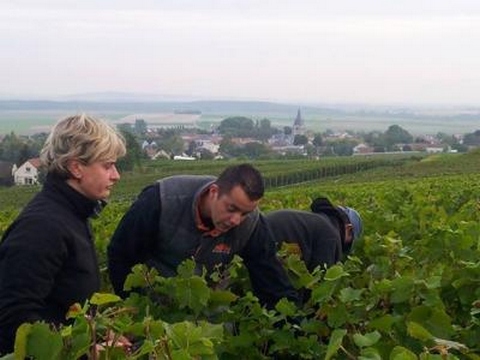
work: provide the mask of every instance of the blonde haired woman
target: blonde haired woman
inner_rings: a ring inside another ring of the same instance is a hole
[[[54,126],[40,154],[41,160],[47,171],[46,180],[41,191],[32,199],[6,231],[0,244],[0,355],[12,352],[16,329],[21,323],[41,320],[55,324],[63,323],[69,306],[76,302],[82,303],[100,288],[100,280],[96,252],[88,218],[100,211],[113,186],[121,178],[115,164],[117,159],[125,155],[126,151],[124,139],[108,124],[98,119],[82,114],[63,119]]]

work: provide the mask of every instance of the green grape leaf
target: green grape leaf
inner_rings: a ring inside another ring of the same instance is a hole
[[[328,324],[332,327],[337,328],[344,325],[348,320],[350,315],[347,309],[343,303],[339,303],[334,306],[330,306],[327,311],[328,317]]]
[[[179,279],[176,283],[175,292],[175,296],[181,308],[187,307],[199,313],[207,304],[210,298],[211,289],[208,286],[203,278],[197,276],[193,276],[193,277],[185,279]]]
[[[219,306],[220,305],[228,305],[238,299],[238,295],[237,295],[230,291],[224,290],[217,290],[210,293],[210,302],[215,305]]]
[[[297,308],[294,303],[284,298],[285,299],[282,299],[276,304],[275,309],[283,315],[288,316],[295,316],[298,309]]]
[[[97,306],[109,304],[121,301],[120,297],[114,294],[108,293],[94,293],[90,300],[90,303],[94,305],[99,305]]]
[[[193,357],[184,349],[180,349],[178,350],[173,350],[172,353],[172,360],[193,360]]]
[[[332,333],[328,346],[326,355],[325,356],[325,360],[328,360],[332,358],[338,351],[338,350],[342,344],[343,338],[347,333],[347,330],[341,329],[335,329]]]
[[[434,338],[432,334],[429,331],[419,324],[411,321],[407,323],[407,331],[409,335],[417,339],[424,341],[428,340],[432,340]]]
[[[358,347],[369,347],[377,343],[381,337],[381,334],[377,331],[373,331],[375,332],[368,333],[364,335],[360,334],[355,334],[353,335],[353,339],[355,343]]]
[[[351,302],[357,300],[357,301],[361,299],[361,297],[362,293],[366,290],[362,289],[354,289],[350,287],[349,287],[342,289],[340,292],[340,300],[344,303]]]
[[[28,323],[23,323],[25,324],[20,325],[16,332],[16,336],[14,346],[14,350],[15,358],[18,359],[24,359],[26,358],[27,348],[27,339],[32,327],[32,324]]]
[[[340,265],[334,265],[327,270],[324,279],[327,281],[334,281],[339,279],[343,277],[349,276],[349,274],[348,273],[344,271],[343,267]]]
[[[392,282],[393,291],[391,295],[391,301],[394,303],[398,303],[405,302],[410,300],[412,296],[412,292],[414,288],[414,281],[412,277],[408,276],[405,276],[394,279]]]
[[[135,288],[144,288],[151,284],[153,284],[159,272],[154,268],[149,268],[143,264],[136,264],[132,269],[132,271],[127,277],[124,284],[124,290],[129,291]]]
[[[370,321],[369,325],[368,325],[370,329],[374,329],[379,330],[385,332],[389,332],[391,329],[393,324],[397,321],[392,315],[388,314],[385,315],[374,319]]]
[[[58,359],[62,349],[63,343],[61,335],[57,332],[50,330],[49,325],[45,323],[34,323],[30,329],[27,339],[27,354],[38,360],[49,360]]]
[[[315,303],[320,303],[326,300],[331,297],[333,292],[335,288],[335,283],[325,281],[320,283],[312,289],[311,300]]]
[[[418,360],[418,357],[411,351],[401,346],[395,346],[390,354],[389,360]]]
[[[358,360],[382,360],[382,358],[377,349],[370,347],[369,347],[361,350],[361,356],[358,357]]]

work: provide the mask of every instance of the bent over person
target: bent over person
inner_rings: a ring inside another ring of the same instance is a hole
[[[0,244],[0,353],[5,354],[13,351],[16,329],[24,322],[44,321],[56,325],[66,322],[66,314],[70,306],[77,302],[82,303],[100,289],[100,276],[95,247],[88,218],[96,215],[101,209],[113,186],[120,178],[114,162],[126,152],[124,140],[115,130],[100,120],[84,115],[78,115],[61,120],[53,128],[40,154],[41,161],[47,172],[46,180],[41,191],[32,199],[6,231]]]
[[[272,211],[264,216],[273,234],[278,248],[284,243],[293,243],[298,245],[303,260],[310,271],[321,265],[331,266],[339,261],[350,252],[354,241],[361,235],[363,225],[359,213],[351,207],[335,206],[326,198],[317,198],[312,202],[311,207],[312,212],[288,209]]]
[[[156,268],[163,277],[175,276],[178,265],[186,259],[194,259],[197,264],[211,270],[217,265],[229,263],[235,254],[241,255],[248,270],[253,289],[262,304],[272,307],[277,301],[284,297],[297,302],[297,295],[276,255],[275,244],[262,216],[259,212],[257,206],[264,193],[263,179],[259,171],[247,163],[226,168],[218,178],[210,176],[181,175],[164,178],[144,189],[120,222],[108,247],[108,261],[110,278],[115,291],[124,296],[123,285],[133,265],[143,263]]]

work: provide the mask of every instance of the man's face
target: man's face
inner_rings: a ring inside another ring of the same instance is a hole
[[[228,193],[220,195],[218,185],[213,185],[209,190],[210,208],[210,214],[212,222],[216,229],[222,232],[226,232],[232,228],[239,225],[249,213],[255,210],[258,204],[259,200],[251,201],[241,186],[236,186]]]
[[[347,244],[351,243],[353,240],[354,233],[353,232],[353,226],[351,223],[347,223],[345,226],[345,241],[343,241]]]

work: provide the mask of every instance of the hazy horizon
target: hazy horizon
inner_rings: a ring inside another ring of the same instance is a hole
[[[343,131],[349,130],[362,132],[377,131],[386,131],[389,126],[397,124],[414,135],[435,134],[442,132],[449,134],[469,133],[478,130],[480,108],[439,108],[371,107],[339,106],[324,107],[302,106],[290,104],[247,102],[217,102],[213,101],[197,102],[95,102],[81,101],[49,102],[39,101],[30,102],[0,101],[0,135],[13,131],[19,134],[32,134],[48,130],[58,120],[71,114],[84,112],[117,123],[121,123],[141,118],[151,125],[167,127],[182,125],[190,125],[206,129],[216,126],[225,118],[231,116],[247,116],[255,121],[266,118],[279,127],[292,125],[299,109],[301,110],[307,128],[315,132],[322,132],[326,130]],[[188,115],[191,110],[197,114],[194,120]]]
[[[477,60],[480,56],[480,3],[475,1],[407,0],[400,2],[342,0],[327,3],[304,0],[282,0],[258,2],[251,0],[167,0],[160,2],[149,0],[130,1],[122,0],[83,1],[57,0],[13,0],[0,4],[0,72],[3,85],[0,97],[46,99],[73,94],[112,92],[152,94],[158,96],[182,96],[194,99],[247,100],[320,104],[339,104],[468,106],[480,103],[480,74]]]

